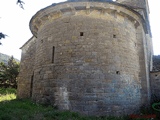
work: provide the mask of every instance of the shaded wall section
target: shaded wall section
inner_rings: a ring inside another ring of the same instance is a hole
[[[36,43],[36,39],[37,38],[33,37],[30,39],[21,47],[22,51],[21,59],[20,68],[20,72],[18,78],[18,92],[17,94],[18,98],[27,98],[31,97],[32,93],[32,84],[33,76],[34,72],[33,74],[34,64],[35,59],[36,45],[35,47]]]
[[[151,72],[151,89],[152,93],[151,91],[153,97],[155,94],[159,99],[160,97],[160,71],[154,71],[156,72]]]

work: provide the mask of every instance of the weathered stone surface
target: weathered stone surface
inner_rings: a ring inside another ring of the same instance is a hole
[[[157,96],[155,97],[160,98],[160,71],[153,71],[151,74],[151,87],[153,98],[156,99],[153,97]]]
[[[27,98],[31,97],[31,93],[32,85],[31,86],[33,76],[34,74],[34,67],[36,46],[36,38],[34,37],[32,37],[29,41],[24,44],[24,46],[22,46],[22,52],[21,61],[22,61],[20,65],[20,72],[18,78],[18,92],[17,94],[19,98]]]
[[[30,27],[33,34],[37,37],[27,43],[22,48],[22,58],[18,89],[18,97],[24,98],[26,97],[30,97],[37,102],[51,104],[57,106],[62,110],[69,110],[78,112],[89,115],[116,115],[129,114],[137,111],[140,106],[149,100],[150,92],[149,76],[150,60],[151,53],[148,55],[152,48],[147,42],[145,30],[140,14],[136,13],[136,12],[119,5],[111,3],[89,2],[68,2],[52,6],[51,6],[38,12],[32,19],[30,23]]]

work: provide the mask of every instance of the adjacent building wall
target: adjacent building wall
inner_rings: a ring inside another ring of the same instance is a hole
[[[154,99],[154,96],[158,96],[156,97],[160,98],[160,71],[154,71],[156,72],[151,72],[151,85],[152,95]]]
[[[34,72],[35,57],[36,47],[36,39],[37,38],[33,37],[30,39],[21,47],[22,51],[21,59],[20,68],[20,72],[18,78],[18,94],[17,92],[18,98],[30,98],[32,94],[32,83]]]

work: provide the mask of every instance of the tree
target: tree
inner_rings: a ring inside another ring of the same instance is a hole
[[[25,4],[23,1],[19,0],[17,0],[17,4],[19,4],[19,6],[23,9],[24,9],[23,4]]]
[[[6,66],[2,61],[0,64],[0,83],[4,83],[6,79],[5,70],[6,70]]]
[[[8,35],[6,35],[1,32],[0,33],[0,40],[3,38],[4,38]],[[0,45],[2,44],[0,41]]]
[[[6,85],[17,87],[17,77],[19,73],[19,63],[15,61],[15,58],[14,60],[13,56],[8,60],[8,64],[6,66],[4,63],[0,63],[0,80],[1,84],[6,84],[4,85],[8,84]]]
[[[0,39],[5,38],[6,35],[2,33],[0,33]]]

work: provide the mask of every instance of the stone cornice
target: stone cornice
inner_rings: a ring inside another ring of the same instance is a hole
[[[138,25],[142,23],[145,31],[146,31],[146,27],[145,22],[141,15],[139,13],[124,5],[119,4],[114,2],[63,2],[65,3],[53,4],[37,12],[32,18],[30,22],[30,27],[32,34],[36,37],[37,37],[37,33],[40,28],[48,21],[53,21],[64,16],[72,16],[78,14],[81,10],[85,11],[86,15],[88,15],[94,10],[100,11],[99,12],[100,14],[105,16],[105,13],[114,13],[122,15],[126,17],[131,21],[134,23],[135,27],[140,26]]]

